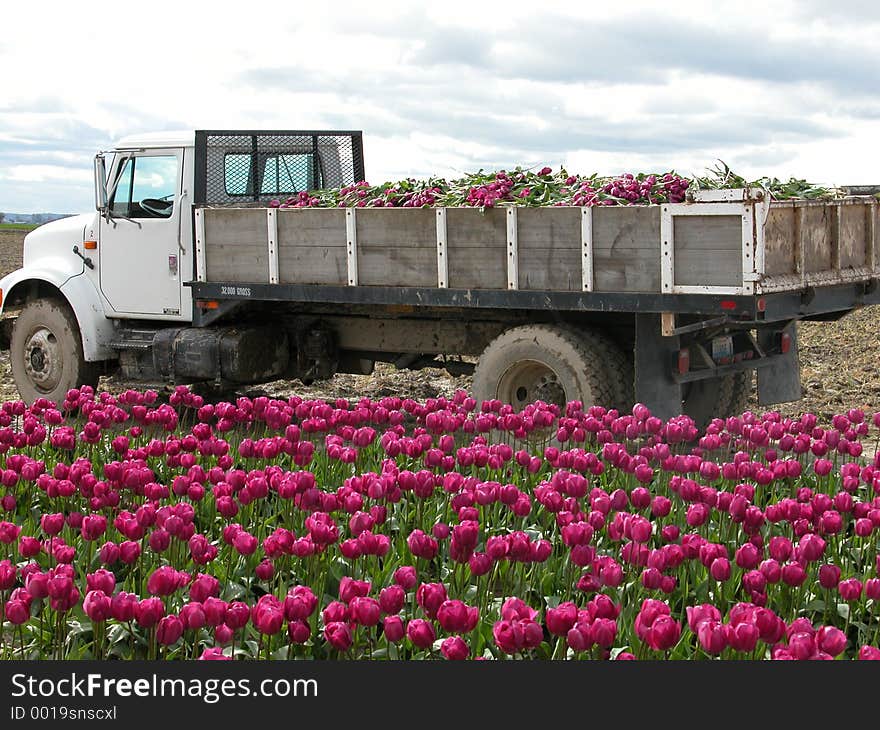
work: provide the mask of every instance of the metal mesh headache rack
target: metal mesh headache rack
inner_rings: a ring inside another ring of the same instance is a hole
[[[194,203],[198,206],[264,204],[275,199],[284,199],[304,191],[351,185],[365,179],[361,131],[262,131],[200,131],[195,132],[195,160]]]

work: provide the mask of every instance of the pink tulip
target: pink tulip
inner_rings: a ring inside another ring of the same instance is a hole
[[[289,621],[305,620],[312,615],[317,607],[318,602],[317,598],[310,588],[306,586],[298,585],[289,591],[284,601],[284,610],[285,618]]]
[[[311,637],[311,628],[307,622],[303,620],[294,620],[289,623],[288,628],[288,635],[291,643],[298,644],[305,644]]]
[[[178,616],[174,615],[168,615],[159,620],[156,630],[156,639],[159,644],[166,646],[172,645],[178,641],[183,634],[184,628],[184,624]]]
[[[30,608],[26,601],[19,599],[10,599],[5,604],[4,609],[7,620],[14,625],[20,625],[26,623],[30,618]]]
[[[447,600],[447,594],[445,586],[441,583],[421,584],[416,592],[416,599],[418,604],[429,618],[433,619],[437,617],[437,612],[442,604]]]
[[[217,578],[208,574],[199,573],[193,580],[190,585],[189,592],[190,598],[194,601],[203,602],[210,597],[215,597],[219,595],[220,591],[220,585]]]
[[[90,620],[97,623],[105,621],[112,616],[110,597],[102,590],[95,589],[87,593],[83,602],[83,609]]]
[[[459,600],[446,600],[438,609],[436,617],[441,627],[449,633],[467,633],[475,629],[479,620],[479,608],[471,607]]]
[[[400,586],[406,591],[413,589],[417,584],[417,576],[415,568],[411,566],[401,566],[394,571],[394,580],[396,584]]]
[[[143,628],[150,628],[157,625],[160,620],[165,614],[165,610],[163,602],[158,598],[147,598],[136,603],[134,607],[134,617],[138,625]]]
[[[341,579],[339,586],[339,599],[345,603],[350,603],[353,598],[367,596],[371,589],[371,583],[368,582],[355,580],[346,576]]]
[[[823,626],[816,632],[816,643],[819,649],[834,657],[842,654],[846,647],[847,643],[847,638],[843,631],[835,627],[827,626]]]
[[[207,624],[211,626],[216,627],[224,623],[228,606],[227,602],[213,596],[207,596],[202,602],[203,609],[205,613]]]
[[[228,604],[224,616],[224,623],[234,631],[244,628],[248,623],[251,617],[251,609],[247,604],[241,601],[236,601]],[[275,601],[272,606],[276,606]]]
[[[672,648],[679,640],[681,633],[681,625],[669,616],[663,615],[657,617],[651,626],[647,635],[646,641],[647,645],[656,651],[664,651]]]
[[[0,561],[0,591],[8,591],[14,586],[16,581],[18,572],[16,566],[12,564],[9,560]]]
[[[202,604],[197,602],[191,602],[184,605],[179,612],[179,616],[183,624],[185,630],[197,630],[203,627],[207,624],[207,620],[205,614]]]
[[[272,635],[277,634],[280,630],[284,621],[284,613],[282,604],[276,597],[270,594],[264,594],[257,602],[251,610],[251,619],[255,627],[261,634],[268,635]]]
[[[709,621],[711,622],[720,623],[722,618],[719,610],[713,604],[704,604],[694,607],[687,607],[686,611],[687,617],[688,625],[692,632],[696,633],[702,623]]]
[[[400,616],[394,615],[392,616],[386,616],[383,622],[383,632],[388,641],[392,643],[397,643],[404,637],[405,631],[403,621]]]
[[[837,587],[841,597],[846,601],[858,601],[861,597],[863,586],[860,580],[855,578],[852,578],[841,581]]]
[[[231,661],[233,657],[224,655],[222,647],[212,647],[210,648],[206,648],[199,657],[199,660],[206,661]]]
[[[353,639],[348,624],[341,622],[331,622],[325,626],[324,633],[325,640],[336,650],[342,652],[346,651],[351,647]]]
[[[380,591],[379,602],[382,611],[387,614],[397,614],[402,610],[406,597],[404,589],[399,585],[395,584],[384,588]]]
[[[453,636],[444,640],[441,645],[441,651],[444,657],[448,660],[466,660],[470,654],[470,650],[467,644],[461,637]]]
[[[578,616],[577,608],[573,602],[566,602],[558,605],[556,608],[547,610],[545,616],[546,624],[549,632],[557,636],[566,636],[576,623]]]
[[[433,625],[428,621],[420,619],[414,619],[408,622],[406,632],[407,636],[414,646],[421,649],[427,649],[433,646],[436,637]]]
[[[179,572],[175,569],[169,566],[164,566],[159,568],[150,575],[147,584],[148,591],[153,595],[166,596],[170,595],[178,589],[180,583]]]
[[[352,599],[349,605],[350,618],[356,623],[363,626],[374,626],[378,624],[380,619],[382,610],[380,606],[379,601],[373,598],[357,596]]]

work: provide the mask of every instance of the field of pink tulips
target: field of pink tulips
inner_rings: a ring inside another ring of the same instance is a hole
[[[862,456],[880,435],[880,416],[854,409],[821,426],[811,414],[792,421],[770,412],[714,421],[702,435],[685,416],[662,423],[640,404],[624,414],[571,402],[564,410],[538,402],[518,413],[493,401],[478,407],[465,392],[421,403],[401,398],[331,402],[259,398],[212,404],[181,386],[163,403],[154,392],[94,393],[88,388],[70,391],[64,404],[7,402],[0,407],[0,656],[5,658],[330,659],[879,659],[880,569],[880,460]]]

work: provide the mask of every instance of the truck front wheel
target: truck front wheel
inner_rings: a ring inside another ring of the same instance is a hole
[[[65,304],[54,299],[46,299],[28,301],[14,322],[10,345],[10,356],[12,375],[22,399],[29,404],[41,396],[58,404],[63,401],[68,390],[83,385],[97,386],[100,370],[97,363],[85,362],[78,326],[73,314]]]
[[[563,407],[567,401],[581,400],[586,408],[592,405],[611,406],[616,399],[615,384],[618,373],[612,372],[608,358],[596,347],[589,333],[580,333],[568,328],[545,325],[528,325],[513,328],[503,333],[490,343],[480,357],[473,378],[473,395],[479,401],[498,399],[519,409],[537,400]]]

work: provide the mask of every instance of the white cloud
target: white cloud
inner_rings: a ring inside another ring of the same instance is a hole
[[[0,172],[0,180],[4,180],[10,183],[40,183],[54,181],[87,182],[92,179],[90,170],[72,169],[48,165],[16,165]]]

